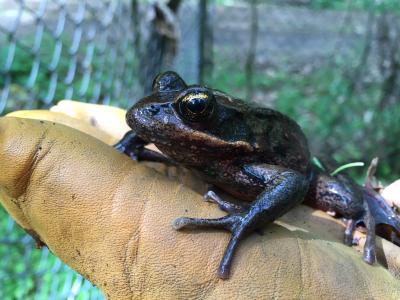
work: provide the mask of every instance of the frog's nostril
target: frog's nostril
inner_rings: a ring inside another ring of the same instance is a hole
[[[155,106],[156,105],[151,105],[148,109],[148,111],[154,115],[158,113],[159,111],[159,107]]]

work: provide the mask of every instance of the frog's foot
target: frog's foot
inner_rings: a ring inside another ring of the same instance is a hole
[[[375,240],[375,221],[369,212],[369,210],[367,210],[364,217],[362,219],[358,220],[351,219],[347,221],[346,229],[344,236],[344,243],[349,246],[359,245],[359,239],[354,238],[354,233],[357,223],[363,221],[366,227],[366,240],[363,251],[363,259],[366,263],[370,264],[374,264],[376,259]]]
[[[346,221],[346,227],[344,235],[344,244],[351,247],[351,246],[355,246],[359,245],[360,239],[356,237],[354,237],[354,233],[356,228],[356,226],[359,222],[363,221],[362,219],[360,220],[350,219]]]
[[[161,153],[145,148],[145,146],[149,143],[138,137],[134,131],[128,131],[120,141],[113,146],[116,150],[129,156],[132,160],[139,161],[147,161],[164,163],[168,165],[175,165],[177,164],[165,156]]]
[[[356,221],[352,219],[348,219],[347,222],[345,231],[344,236],[344,244],[350,246],[354,245],[354,240],[353,238],[356,225]]]
[[[250,207],[244,203],[235,203],[225,200],[222,198],[212,190],[208,190],[203,196],[203,197],[206,201],[218,204],[219,208],[222,210],[231,214],[241,213],[245,211]]]
[[[232,258],[240,240],[246,235],[264,226],[264,225],[272,222],[302,200],[304,193],[307,189],[308,183],[303,175],[291,170],[286,170],[279,173],[275,173],[273,176],[265,178],[266,184],[266,188],[256,199],[252,204],[250,208],[240,213],[234,213],[224,217],[215,219],[189,218],[185,217],[176,219],[172,226],[177,230],[184,229],[210,228],[225,229],[232,233],[231,237],[220,264],[218,271],[218,276],[222,279],[227,279],[229,276]],[[269,170],[251,170],[253,173],[260,172],[260,179]],[[216,201],[220,201],[220,197],[216,197]],[[226,208],[231,210],[231,207]]]
[[[376,256],[375,245],[371,246],[370,244],[368,247],[367,242],[364,247],[363,256],[363,260],[367,263],[371,265],[373,265],[374,264],[376,260]]]
[[[120,141],[113,146],[118,152],[123,153],[127,155],[132,159],[136,161],[138,160],[138,155],[142,150],[143,152],[144,146],[148,143],[143,140],[137,136],[135,132],[131,130],[126,133]]]
[[[215,228],[224,229],[232,232],[232,236],[226,249],[220,264],[218,271],[218,278],[225,279],[229,278],[230,268],[232,259],[234,252],[237,247],[239,241],[246,232],[248,228],[246,224],[246,218],[241,215],[237,214],[235,215],[228,215],[228,216],[216,219],[188,218],[184,217],[176,219],[173,223],[174,229],[179,230],[184,228],[186,229],[209,228]]]

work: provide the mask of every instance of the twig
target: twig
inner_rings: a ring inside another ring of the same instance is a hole
[[[374,190],[377,188],[373,186],[375,185],[372,183],[375,181],[374,176],[376,172],[379,160],[379,159],[380,158],[377,157],[373,158],[368,168],[365,180],[364,186],[369,189]]]
[[[246,96],[247,100],[251,100],[253,96],[253,81],[254,65],[256,53],[257,44],[258,26],[259,26],[258,21],[258,17],[257,4],[258,0],[251,0],[251,17],[250,38],[250,42],[249,49],[247,57],[245,69],[246,71]]]

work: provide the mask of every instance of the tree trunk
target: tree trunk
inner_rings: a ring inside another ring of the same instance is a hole
[[[176,14],[177,14],[181,0],[170,0],[166,5],[157,2],[150,8],[154,10],[154,17],[150,25],[150,32],[143,57],[140,63],[142,72],[141,83],[145,94],[151,93],[152,87],[152,82],[156,75],[168,68],[170,68],[176,55],[178,46],[178,27]]]
[[[246,98],[251,101],[254,91],[253,85],[253,81],[254,65],[256,53],[257,42],[258,28],[258,19],[257,4],[257,0],[250,0],[251,10],[250,40],[249,49],[248,53],[245,67],[246,81]]]
[[[208,0],[199,0],[199,50],[198,73],[198,81],[200,84],[204,84],[205,78],[210,76],[212,71],[212,67],[213,43],[213,34],[212,29],[209,22],[208,4]]]

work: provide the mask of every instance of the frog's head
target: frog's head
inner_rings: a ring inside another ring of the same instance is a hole
[[[177,161],[188,163],[195,163],[202,158],[220,157],[228,153],[232,155],[253,151],[253,147],[244,140],[237,140],[220,136],[213,129],[221,123],[224,116],[229,116],[228,109],[216,99],[221,97],[220,93],[206,87],[196,85],[188,86],[179,75],[174,72],[168,71],[157,76],[153,83],[153,93],[137,102],[127,113],[127,123],[140,137],[149,142],[153,142],[160,150]]]

